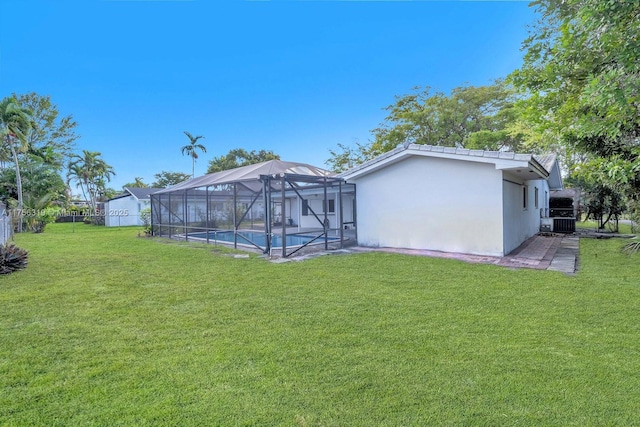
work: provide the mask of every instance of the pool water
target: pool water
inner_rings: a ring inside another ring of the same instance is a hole
[[[242,236],[259,246],[264,247],[266,246],[265,234],[260,232],[246,231],[239,231],[237,240],[239,244],[249,244]],[[286,235],[286,247],[301,246],[313,240],[316,236],[300,235]],[[233,231],[209,231],[208,236],[210,241],[216,241],[234,243],[234,235]],[[282,247],[282,235],[273,234],[271,241],[271,247]],[[199,233],[193,233],[189,235],[191,237],[207,239],[207,232],[201,232]],[[330,237],[327,239],[332,242],[340,238]],[[324,242],[324,237],[320,237],[315,242]]]

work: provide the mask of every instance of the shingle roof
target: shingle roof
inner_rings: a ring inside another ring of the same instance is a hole
[[[108,200],[112,200],[130,196],[131,194],[135,197],[140,200],[150,199],[150,195],[162,189],[163,188],[143,188],[129,187],[125,187],[124,191]]]
[[[161,188],[143,188],[125,187],[129,192],[137,198],[140,199],[149,199],[151,194],[161,190]]]
[[[555,154],[546,154],[542,155],[535,155],[534,157],[542,167],[544,167],[547,172],[551,172],[551,170],[553,167],[556,161],[557,157]]]

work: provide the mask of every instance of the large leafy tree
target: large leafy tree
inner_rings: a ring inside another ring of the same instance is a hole
[[[26,156],[20,163],[20,169],[23,192],[25,199],[27,195],[33,200],[40,200],[47,196],[51,202],[60,205],[65,205],[67,196],[67,187],[64,181],[54,166],[43,162],[41,159],[35,156]],[[5,168],[0,170],[0,199],[5,200],[18,199],[16,172],[14,168]]]
[[[335,172],[343,172],[352,168],[376,156],[375,155],[372,149],[372,144],[363,144],[358,141],[356,141],[354,146],[338,143],[336,149],[329,149],[330,157],[325,163]]]
[[[357,143],[355,147],[338,144],[338,150],[330,150],[331,157],[327,162],[334,171],[343,171],[360,163],[395,148],[400,144],[409,143],[491,150],[519,150],[522,139],[519,132],[515,132],[509,127],[517,113],[514,107],[516,96],[512,88],[500,80],[489,86],[464,86],[453,89],[449,95],[428,88],[415,88],[413,93],[397,97],[395,102],[387,107],[388,115],[380,126],[372,131],[373,141],[368,144]]]
[[[42,161],[53,166],[59,171],[63,168],[67,160],[71,157],[75,142],[79,137],[75,132],[77,124],[71,115],[61,116],[57,105],[52,103],[50,96],[42,96],[34,92],[16,96],[17,102],[24,108],[31,112],[32,128],[28,136],[28,147],[30,155],[41,157]]]
[[[111,187],[106,187],[106,185],[103,185],[104,188],[102,189],[98,198],[98,201],[104,201],[112,198],[117,196],[118,195],[122,192],[117,190]]]
[[[229,151],[230,152],[223,156],[216,157],[209,162],[207,173],[212,173],[263,162],[271,160],[279,160],[281,157],[270,150],[248,151],[241,148],[237,148]]]
[[[89,201],[92,212],[96,212],[97,202],[100,197],[104,195],[107,190],[106,184],[115,173],[112,167],[103,160],[100,152],[95,152],[84,150],[82,155],[73,155],[68,165],[68,182],[75,181],[77,186],[80,188],[85,199]]]
[[[614,225],[613,231],[618,231],[618,220],[620,216],[627,208],[623,194],[619,190],[616,185],[609,180],[598,177],[599,173],[583,169],[578,170],[565,179],[565,184],[582,189],[581,203],[585,211],[585,220],[590,218],[598,222],[598,228],[603,229],[607,224]]]
[[[537,8],[541,18],[523,45],[526,52],[523,67],[512,74],[511,81],[529,95],[522,103],[524,124],[537,136],[556,141],[571,155],[585,156],[574,166],[604,172],[601,177],[622,188],[631,196],[636,198],[640,193],[640,24],[640,2],[633,0],[538,0],[531,3]]]
[[[191,175],[180,172],[175,172],[163,171],[154,175],[156,181],[152,185],[152,187],[157,188],[165,188],[179,183],[187,180],[191,178]]]
[[[15,166],[16,178],[16,188],[18,200],[17,207],[20,213],[23,207],[23,193],[18,152],[24,152],[28,150],[28,138],[31,127],[31,119],[29,110],[20,106],[15,97],[8,97],[0,102],[0,138],[2,139],[3,149],[7,148],[10,153]],[[22,232],[22,221],[18,221],[18,232]]]
[[[204,136],[194,136],[190,133],[188,131],[184,131],[184,134],[189,138],[190,142],[186,145],[181,148],[182,155],[189,155],[192,159],[192,177],[195,177],[195,162],[198,157],[198,150],[206,154],[206,147],[202,144],[197,141],[202,138],[203,140]]]

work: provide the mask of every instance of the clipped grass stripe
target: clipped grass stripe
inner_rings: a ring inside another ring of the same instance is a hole
[[[326,256],[298,263],[273,264],[254,256],[236,260],[220,247],[137,237],[138,228],[109,229],[79,224],[51,224],[43,234],[17,234],[15,243],[29,251],[29,268],[0,278],[0,426],[116,426],[289,425],[293,426],[452,425],[637,425],[640,402],[640,268],[638,257],[621,254],[622,241],[585,239],[581,243],[581,271],[574,277],[548,271],[512,270],[490,265],[473,265],[451,260],[378,253]]]

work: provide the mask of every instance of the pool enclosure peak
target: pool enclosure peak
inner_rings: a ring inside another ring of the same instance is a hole
[[[157,192],[154,194],[168,193],[180,190],[226,184],[237,182],[260,181],[262,176],[268,176],[279,177],[285,174],[294,175],[299,175],[311,177],[332,177],[336,174],[332,172],[315,166],[304,163],[284,161],[280,160],[270,160],[264,162],[213,173],[191,179],[180,183]]]
[[[344,246],[345,240],[355,244],[355,186],[345,182],[330,171],[305,163],[272,160],[197,177],[151,194],[152,222],[153,235],[157,236],[219,244],[226,244],[241,249],[256,249],[269,254],[275,249],[284,257],[289,256],[304,248],[323,244],[325,250]]]

